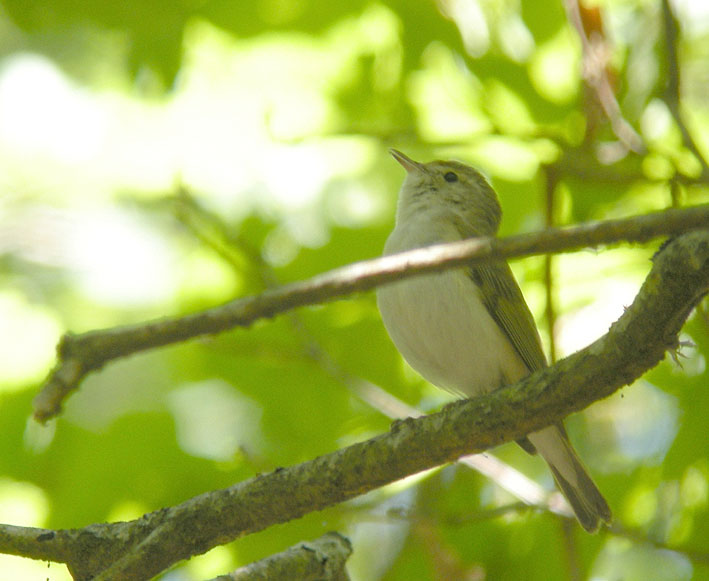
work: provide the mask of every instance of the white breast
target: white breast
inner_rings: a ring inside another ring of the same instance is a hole
[[[382,287],[377,291],[377,302],[385,325],[393,341],[402,355],[415,370],[434,385],[468,396],[473,396],[488,392],[523,377],[529,373],[521,358],[480,300],[480,291],[462,268],[418,277]],[[389,253],[455,238],[458,234],[442,225],[435,234],[436,240],[421,241],[420,229],[412,227],[405,232],[394,230],[384,252]]]

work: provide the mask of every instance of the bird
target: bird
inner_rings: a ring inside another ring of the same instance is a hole
[[[377,288],[377,304],[389,336],[408,364],[429,382],[462,397],[476,397],[514,383],[547,365],[536,324],[507,261],[502,260],[405,279]],[[417,162],[394,148],[389,152],[407,173],[398,197],[395,226],[384,246],[385,255],[447,242],[497,234],[503,214],[496,193],[480,172],[458,161]],[[591,534],[612,521],[612,514],[607,502],[589,475],[571,444],[562,422],[557,422],[517,442],[527,451],[539,454],[548,464],[557,486],[570,505],[580,525]]]

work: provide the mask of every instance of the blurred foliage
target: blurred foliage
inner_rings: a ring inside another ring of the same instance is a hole
[[[281,466],[301,462],[387,430],[390,421],[347,389],[363,380],[381,386],[408,403],[430,411],[449,399],[405,367],[383,329],[371,294],[291,313],[253,327],[132,357],[92,375],[68,402],[63,416],[45,428],[29,420],[32,397],[53,362],[53,347],[62,334],[189,312],[379,254],[391,226],[402,170],[385,153],[393,145],[422,160],[455,157],[477,165],[493,180],[505,211],[502,234],[709,202],[708,11],[702,1],[610,0],[591,2],[452,0],[424,1],[78,2],[63,0],[0,0],[0,417],[0,520],[17,525],[71,528],[108,520],[128,519]],[[451,466],[391,485],[345,504],[239,540],[180,566],[164,579],[205,579],[336,528],[353,539],[352,579],[709,579],[709,449],[706,436],[709,335],[706,308],[690,318],[676,362],[669,358],[633,386],[568,420],[572,437],[616,515],[617,530],[592,537],[546,513],[520,507],[514,498],[472,470]],[[518,261],[512,264],[548,343],[561,357],[604,333],[632,299],[647,271],[655,245]],[[69,578],[63,568],[0,556],[3,578]],[[550,489],[551,479],[541,462],[510,445],[495,453]]]

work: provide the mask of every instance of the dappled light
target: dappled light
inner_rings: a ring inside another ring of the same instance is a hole
[[[456,397],[427,383],[398,355],[381,322],[370,284],[296,303],[235,304],[227,302],[268,292],[379,255],[392,228],[404,171],[386,152],[391,146],[420,161],[457,159],[476,168],[493,184],[503,210],[501,237],[709,204],[709,10],[702,0],[630,0],[375,2],[282,1],[186,3],[91,3],[0,0],[0,523],[54,530],[125,521],[316,459],[388,432],[392,421],[438,410]],[[459,462],[365,488],[343,501],[324,501],[288,523],[225,533],[217,545],[206,542],[156,579],[208,579],[336,530],[353,542],[347,568],[353,581],[460,579],[709,579],[709,447],[706,432],[709,341],[707,302],[697,297],[680,334],[666,338],[666,359],[614,394],[568,418],[568,433],[613,511],[614,524],[592,537],[577,526],[541,460],[508,443],[478,457],[477,469]],[[669,230],[624,235],[625,221],[606,247],[602,241],[565,247],[540,240],[535,250],[505,254],[534,316],[550,363],[568,357],[603,337],[636,300]],[[1,554],[0,578],[69,580],[71,566]],[[90,343],[92,330],[108,330],[108,339],[69,382],[57,371]],[[55,408],[32,419],[34,397],[58,376],[65,383]],[[135,352],[111,344],[111,332],[140,328],[152,320]],[[193,313],[201,331],[164,339],[160,327]],[[229,307],[244,308],[243,321],[227,325]],[[288,514],[299,495],[292,493],[275,510]],[[38,558],[44,556],[14,548],[5,552]],[[676,217],[671,236],[684,232]]]

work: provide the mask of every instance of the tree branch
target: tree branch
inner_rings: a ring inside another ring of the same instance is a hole
[[[680,68],[677,48],[679,44],[680,28],[672,9],[669,0],[661,0],[662,8],[666,63],[668,73],[667,84],[665,91],[665,102],[681,133],[683,144],[696,158],[702,167],[702,178],[709,178],[709,166],[705,157],[702,153],[684,121],[684,117],[681,108],[681,89]]]
[[[225,575],[219,576],[210,581],[263,581],[271,579],[290,579],[302,581],[345,581],[349,578],[345,570],[345,562],[352,552],[351,543],[347,538],[335,532],[329,532],[319,538],[309,542],[299,543],[282,552],[275,554]]]
[[[71,531],[42,531],[31,547],[14,542],[22,527],[0,527],[0,551],[67,563],[75,579],[142,579],[154,575],[178,561],[206,551],[215,546],[354,497],[400,478],[521,437],[556,421],[629,384],[664,358],[665,350],[676,348],[678,333],[692,309],[709,289],[709,229],[683,235],[665,246],[654,258],[654,265],[635,300],[605,336],[580,351],[514,385],[479,398],[451,403],[439,413],[393,423],[390,432],[307,462],[258,476],[225,489],[202,494],[181,504],[145,515],[140,519],[124,523],[101,524]],[[475,240],[461,244],[481,244]]]
[[[556,252],[567,252],[586,247],[622,242],[643,242],[659,236],[676,234],[705,226],[709,223],[709,204],[691,208],[675,209],[631,218],[579,225],[563,229],[551,228],[540,232],[504,238],[480,238],[419,249],[400,254],[357,263],[299,282],[268,290],[258,295],[235,300],[220,306],[182,317],[166,318],[138,325],[93,331],[78,335],[66,333],[58,346],[59,361],[34,402],[34,417],[44,422],[60,413],[63,402],[88,373],[101,368],[109,361],[143,351],[209,334],[216,334],[238,326],[247,327],[257,320],[271,317],[297,307],[318,304],[420,273],[436,271],[498,259]]]
[[[598,102],[603,110],[611,126],[613,132],[627,149],[636,153],[645,153],[647,149],[642,138],[623,115],[607,70],[608,58],[604,41],[597,34],[591,37],[586,33],[580,7],[579,0],[564,0],[567,17],[575,28],[580,39],[583,51],[583,77],[588,86],[595,92]]]

